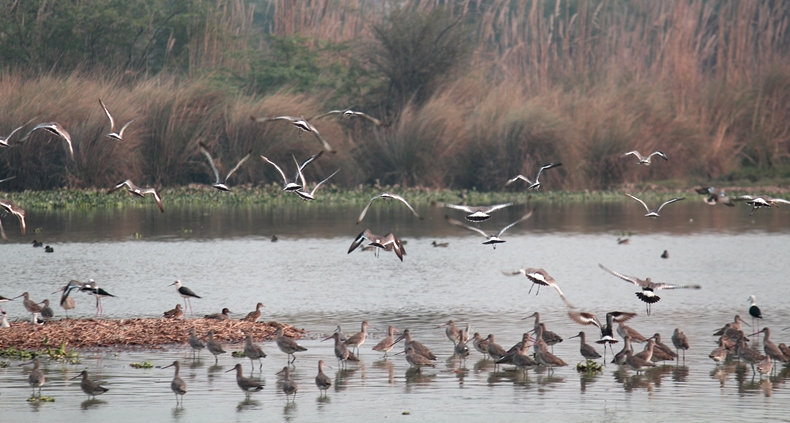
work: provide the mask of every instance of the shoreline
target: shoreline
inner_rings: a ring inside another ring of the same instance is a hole
[[[209,330],[214,330],[214,338],[222,342],[237,343],[244,342],[245,336],[243,330],[251,333],[254,342],[274,340],[277,326],[282,324],[285,335],[298,339],[302,338],[306,331],[287,324],[272,321],[255,323],[237,320],[220,321],[208,319],[186,319],[172,320],[157,318],[143,318],[108,320],[97,321],[93,319],[64,319],[48,322],[42,325],[32,325],[27,321],[13,323],[10,328],[0,328],[0,349],[15,348],[21,350],[36,350],[64,345],[68,349],[74,349],[80,351],[98,348],[111,351],[120,351],[144,349],[161,349],[169,345],[188,345],[189,329],[194,327],[197,337],[205,337]]]

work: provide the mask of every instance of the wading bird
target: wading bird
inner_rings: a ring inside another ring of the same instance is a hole
[[[567,299],[554,279],[544,269],[524,268],[513,271],[502,271],[502,273],[508,276],[513,276],[521,274],[524,274],[528,280],[532,282],[529,292],[530,294],[532,289],[537,283],[538,287],[536,295],[539,293],[540,286],[547,286],[556,290],[563,301],[569,308],[575,308]]]
[[[180,280],[176,280],[176,281],[169,285],[171,286],[175,285],[177,289],[178,294],[184,298],[184,309],[186,310],[188,304],[191,316],[194,318],[193,310],[191,304],[191,298],[196,298],[200,299],[201,297],[194,293],[190,288],[183,286]]]
[[[568,316],[577,323],[583,325],[593,325],[599,328],[601,332],[601,338],[595,343],[604,344],[604,360],[605,362],[606,344],[611,348],[611,344],[619,343],[614,337],[614,331],[613,324],[627,321],[636,316],[636,313],[614,311],[606,313],[606,323],[602,324],[594,314],[586,312],[569,311]]]

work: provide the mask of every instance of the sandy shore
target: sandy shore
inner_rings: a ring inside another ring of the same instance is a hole
[[[148,318],[150,319],[128,319],[96,321],[92,319],[64,319],[34,326],[27,322],[14,323],[10,328],[0,328],[0,348],[39,349],[49,346],[58,347],[64,342],[67,348],[85,349],[98,347],[122,350],[139,347],[146,348],[160,348],[166,345],[187,344],[189,328],[195,328],[196,335],[205,336],[209,330],[213,330],[215,339],[225,342],[242,342],[245,338],[243,331],[250,332],[256,342],[274,339],[277,326],[283,325],[285,335],[300,339],[305,331],[289,325],[272,321],[254,323],[236,320],[223,321],[204,319],[171,320]]]

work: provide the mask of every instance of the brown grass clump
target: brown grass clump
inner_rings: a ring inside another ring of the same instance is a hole
[[[165,345],[180,344],[187,344],[189,328],[194,328],[197,336],[204,337],[210,329],[214,331],[214,338],[221,341],[242,342],[245,338],[243,331],[250,332],[255,342],[274,339],[277,326],[283,324],[285,335],[300,339],[305,330],[288,325],[275,322],[261,322],[257,323],[235,320],[187,319],[179,320],[149,319],[128,319],[96,321],[92,319],[65,319],[49,322],[40,326],[33,326],[27,322],[13,323],[10,328],[4,328],[0,337],[0,349],[12,347],[19,349],[37,349],[65,344],[67,348],[81,348],[102,347],[122,349],[130,347],[141,347],[158,348]]]

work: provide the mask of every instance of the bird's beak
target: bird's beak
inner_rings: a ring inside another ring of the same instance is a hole
[[[285,370],[284,369],[280,371],[275,374],[278,375],[282,374]]]
[[[169,368],[174,366],[174,364],[171,364],[169,365],[161,368],[164,369]]]
[[[405,350],[402,351],[395,354],[393,355],[396,355],[405,354]]]
[[[81,377],[82,375],[81,373],[76,376],[72,378],[70,378],[70,380],[74,380]]]
[[[330,336],[326,338],[322,339],[321,343],[322,342],[323,342],[327,340],[331,339],[335,336],[333,335],[331,336]]]
[[[23,293],[22,295],[20,295],[11,299],[12,300],[25,296],[24,295]]]
[[[234,366],[233,368],[232,368],[227,371],[224,372],[227,373],[236,369]]]
[[[54,294],[58,292],[62,292],[66,290],[65,286],[64,288],[62,288],[58,290],[51,293],[50,295]]]
[[[576,336],[572,336],[567,339],[577,338],[580,336],[578,335],[574,335]]]

